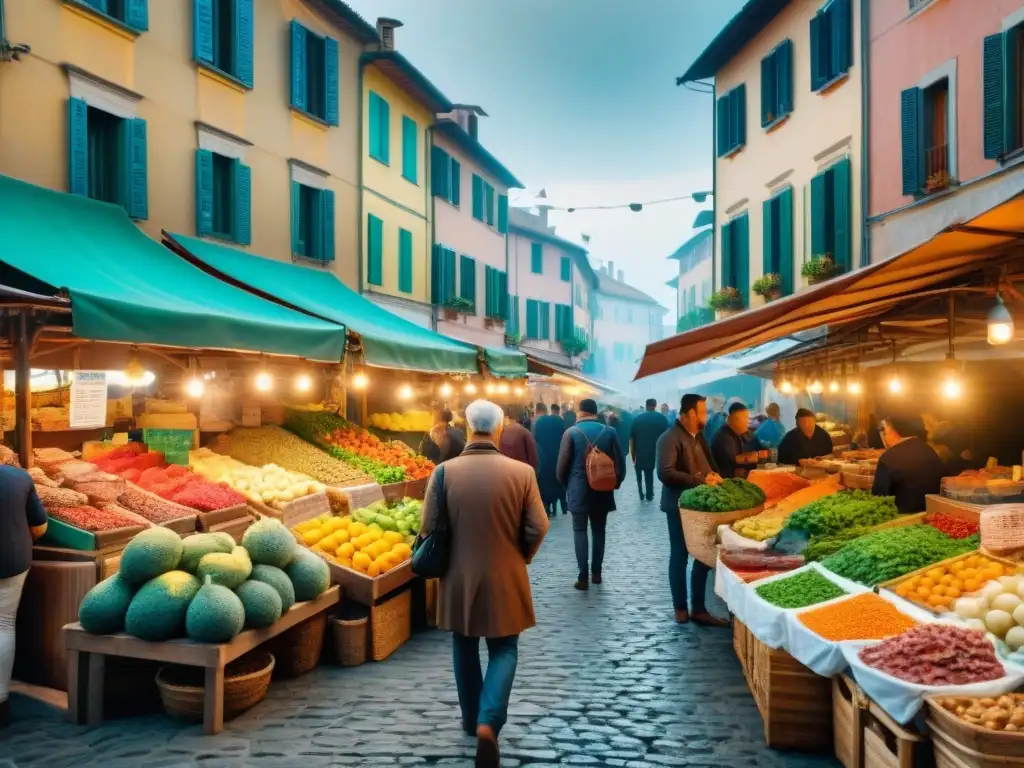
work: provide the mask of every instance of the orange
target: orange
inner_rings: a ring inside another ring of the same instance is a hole
[[[946,574],[940,578],[940,583],[944,585],[949,585],[955,580],[955,576],[951,574]]]
[[[976,555],[972,555],[967,558],[966,563],[968,567],[977,567],[979,563],[980,558]]]
[[[954,586],[949,586],[951,587],[947,588],[946,596],[950,598],[955,599],[960,597],[962,593],[961,589]]]
[[[927,604],[930,606],[937,607],[942,605],[944,598],[940,595],[931,595],[927,600]]]
[[[942,568],[933,568],[926,573],[926,576],[936,581],[938,581],[942,578],[946,571]]]
[[[957,578],[951,582],[950,586],[958,590],[962,591],[964,588],[964,580]]]
[[[936,586],[936,581],[930,577],[926,576],[926,577],[921,579],[920,585],[923,587],[927,587],[930,588]]]
[[[981,587],[980,581],[974,578],[964,579],[963,586],[963,590],[969,593],[978,591]]]
[[[961,560],[951,564],[950,569],[953,573],[958,573],[962,571],[966,568],[965,562]]]
[[[905,598],[909,596],[910,590],[905,582],[901,584],[896,587],[896,594],[901,597]]]
[[[371,578],[376,578],[380,573],[380,568],[376,562],[371,562],[368,566],[366,570],[367,575]]]
[[[931,596],[931,588],[922,586],[917,589],[916,593],[920,598],[927,599]]]
[[[961,578],[966,579],[973,579],[977,578],[978,573],[977,568],[971,567],[962,570],[960,573]]]

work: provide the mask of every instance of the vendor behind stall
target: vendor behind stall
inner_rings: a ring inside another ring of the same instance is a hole
[[[735,401],[729,408],[726,423],[717,432],[711,445],[711,452],[723,478],[745,478],[749,471],[757,468],[757,449],[756,442],[749,430],[749,412],[745,404]]]
[[[918,416],[890,415],[882,421],[881,434],[887,449],[878,462],[872,492],[875,496],[894,496],[896,505],[900,513],[907,514],[921,512],[926,508],[926,495],[940,493],[941,480],[946,472],[944,463],[926,441],[927,435],[922,418]]]
[[[817,425],[814,413],[808,409],[802,408],[797,411],[796,418],[797,427],[786,434],[779,445],[778,450],[778,463],[789,465],[798,465],[800,460],[820,458],[831,454],[833,450],[832,440],[828,432]]]

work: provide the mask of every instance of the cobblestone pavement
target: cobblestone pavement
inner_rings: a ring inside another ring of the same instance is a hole
[[[693,766],[788,768],[837,765],[829,758],[777,753],[764,747],[762,724],[731,647],[731,632],[674,625],[666,580],[667,546],[664,518],[654,504],[638,503],[630,485],[619,492],[621,509],[610,518],[604,584],[584,593],[574,592],[575,567],[569,518],[559,516],[531,571],[539,627],[523,635],[508,724],[502,733],[503,765],[511,768],[555,764],[628,767]],[[297,680],[274,683],[265,702],[229,723],[221,735],[205,737],[200,727],[155,714],[111,721],[93,730],[65,723],[54,710],[16,695],[12,699],[12,725],[0,734],[0,768],[6,768],[5,758],[18,768],[90,766],[109,768],[239,768],[318,768],[329,766],[420,765],[470,766],[475,744],[461,733],[447,634],[436,631],[420,633],[386,662],[348,669],[324,666]]]

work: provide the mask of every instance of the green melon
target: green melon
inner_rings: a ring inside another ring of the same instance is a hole
[[[182,542],[183,548],[179,568],[193,574],[197,573],[197,569],[200,561],[206,554],[219,553],[230,554],[235,546],[234,541],[226,534],[200,533],[186,537]]]
[[[274,566],[282,569],[291,562],[298,548],[293,534],[278,520],[271,518],[263,518],[248,528],[243,535],[242,546],[248,551],[253,563]]]
[[[245,620],[245,612],[241,600],[229,588],[213,583],[212,577],[207,575],[205,582],[189,605],[186,616],[186,633],[189,638],[201,642],[220,643],[228,642],[240,632]]]
[[[184,636],[186,615],[189,605],[199,590],[200,582],[196,577],[184,571],[174,570],[156,577],[145,583],[137,592],[129,605],[125,620],[125,629],[127,633],[144,640],[153,641],[164,641]]]
[[[327,563],[321,558],[307,550],[303,549],[298,551],[295,558],[285,570],[295,589],[295,597],[297,601],[305,601],[314,599],[325,591],[330,583],[330,573]]]
[[[274,587],[264,582],[256,580],[247,580],[237,588],[235,592],[244,607],[245,621],[244,628],[264,628],[270,626],[280,619],[282,612],[282,598]]]
[[[126,615],[135,593],[134,587],[122,578],[118,572],[91,588],[83,599],[79,609],[79,620],[84,630],[94,634],[111,634],[120,632],[124,629]]]
[[[231,553],[227,554],[218,552],[205,555],[198,563],[197,574],[201,581],[205,581],[207,576],[211,577],[214,584],[224,586],[230,589],[235,589],[249,577],[252,569],[252,564],[248,553],[244,548],[236,546]]]
[[[281,598],[282,604],[282,614],[287,612],[296,601],[295,590],[290,578],[283,570],[273,566],[263,565],[254,565],[250,579],[268,584],[276,590]]]
[[[131,584],[141,584],[150,580],[159,575],[176,569],[181,558],[183,547],[182,541],[178,534],[166,528],[160,527],[152,527],[139,533],[130,541],[122,552],[119,571],[123,578]]]

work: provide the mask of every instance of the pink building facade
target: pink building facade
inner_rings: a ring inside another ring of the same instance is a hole
[[[869,80],[867,106],[869,172],[868,213],[870,260],[874,263],[891,258],[916,247],[953,224],[965,222],[1024,190],[1024,5],[1018,0],[921,0],[906,2],[869,0]]]

